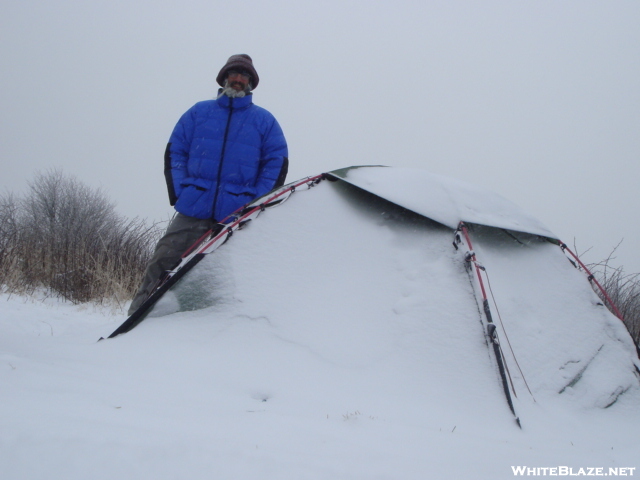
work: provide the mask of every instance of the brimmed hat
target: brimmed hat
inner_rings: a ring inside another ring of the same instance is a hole
[[[222,68],[217,76],[216,80],[219,85],[223,87],[227,76],[227,72],[232,69],[245,70],[249,72],[251,76],[251,85],[254,90],[259,82],[259,77],[253,65],[251,57],[246,54],[237,54],[230,57],[227,62]]]

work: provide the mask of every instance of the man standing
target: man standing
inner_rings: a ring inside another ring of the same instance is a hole
[[[147,267],[143,281],[129,308],[129,316],[144,302],[163,273],[177,266],[183,253],[196,241],[217,223],[245,204],[279,186],[284,184],[288,168],[288,149],[282,130],[275,118],[266,110],[253,104],[252,90],[258,86],[259,78],[249,54],[232,55],[220,71],[216,79],[221,88],[216,99],[197,103],[182,116],[173,131],[166,149],[164,170],[170,202],[177,212],[157,246],[153,257]]]

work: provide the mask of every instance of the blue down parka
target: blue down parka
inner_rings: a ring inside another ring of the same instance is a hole
[[[181,117],[172,134],[165,153],[165,175],[171,203],[179,213],[192,217],[220,221],[245,204],[284,183],[288,167],[288,153],[286,141],[281,128],[271,113],[253,104],[252,95],[238,98],[222,96],[217,99],[197,103]]]

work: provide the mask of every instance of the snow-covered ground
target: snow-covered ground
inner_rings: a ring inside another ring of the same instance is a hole
[[[505,352],[517,395],[513,402],[523,427],[519,429],[507,405],[494,360],[486,344],[474,290],[464,264],[464,253],[453,248],[453,231],[340,183],[325,182],[307,192],[298,192],[281,206],[268,210],[207,259],[158,305],[151,316],[129,333],[98,343],[124,320],[124,315],[107,310],[4,295],[0,297],[0,479],[29,479],[507,479],[516,477],[513,468],[525,466],[541,474],[602,472],[640,476],[640,394],[634,349],[620,322],[601,307],[582,273],[574,269],[556,246],[522,233],[517,240],[496,230],[476,227],[473,233],[475,251],[489,273],[492,290],[515,355]]]

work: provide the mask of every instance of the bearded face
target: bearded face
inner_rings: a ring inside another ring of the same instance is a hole
[[[251,77],[248,72],[242,71],[230,70],[227,74],[227,78],[226,78],[222,93],[230,97],[243,97],[251,91],[251,82],[250,84]]]

